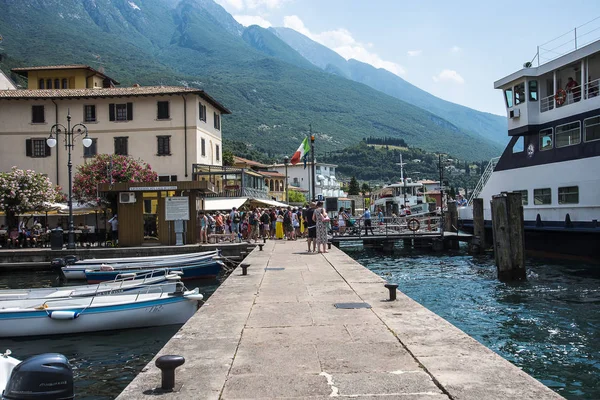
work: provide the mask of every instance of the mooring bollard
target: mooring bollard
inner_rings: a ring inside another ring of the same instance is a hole
[[[327,244],[328,249],[331,249],[332,244],[333,243],[329,242]]]
[[[264,235],[263,238],[263,243],[266,244],[267,239]]]
[[[168,391],[172,391],[175,386],[175,369],[185,363],[184,357],[176,355],[165,355],[160,357],[155,361],[155,365],[160,369],[162,373],[161,382],[161,389]]]
[[[263,251],[263,248],[264,244],[258,244],[259,250],[259,251]]]
[[[242,275],[247,275],[247,270],[250,265],[251,264],[245,263],[241,263],[240,266],[242,269]]]
[[[389,290],[389,300],[392,301],[396,300],[396,290],[398,286],[397,284],[387,284],[383,285]]]

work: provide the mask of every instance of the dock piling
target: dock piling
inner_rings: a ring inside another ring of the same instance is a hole
[[[520,193],[504,193],[492,197],[492,223],[493,231],[494,251],[498,274],[498,279],[502,281],[519,280],[526,280],[524,241],[524,219],[522,202]]]
[[[245,263],[241,263],[240,266],[242,269],[242,275],[247,275],[247,270],[250,265],[251,264]]]
[[[481,254],[486,247],[486,243],[484,223],[484,217],[483,198],[477,198],[473,200],[473,213],[474,239],[471,243],[471,252]]]
[[[396,284],[391,284],[387,283],[384,285],[389,291],[389,301],[395,301],[396,299],[396,292],[398,285]]]
[[[185,358],[181,356],[177,355],[165,355],[158,358],[155,362],[155,366],[161,370],[161,389],[167,391],[172,391],[175,386],[175,369],[185,363]]]

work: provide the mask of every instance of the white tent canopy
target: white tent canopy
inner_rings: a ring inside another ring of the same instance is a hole
[[[230,210],[234,207],[238,208],[242,207],[249,199],[245,197],[241,198],[206,198],[204,201],[204,211],[225,211]]]

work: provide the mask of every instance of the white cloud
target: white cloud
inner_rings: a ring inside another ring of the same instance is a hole
[[[267,20],[260,16],[242,15],[233,15],[234,19],[239,23],[244,26],[256,25],[260,26],[264,28],[268,28],[273,25]]]
[[[451,52],[456,53],[460,52],[463,49],[461,48],[460,47],[455,45],[456,46],[453,46],[450,50]]]
[[[377,68],[383,68],[397,75],[402,75],[406,73],[405,69],[400,65],[396,63],[384,60],[378,55],[367,49],[372,47],[372,43],[363,44],[355,40],[352,35],[348,30],[341,28],[334,30],[326,31],[319,33],[312,33],[298,16],[293,15],[284,17],[284,26],[293,29],[315,41],[335,51],[346,59],[355,59],[359,61],[367,63]]]
[[[270,9],[275,9],[281,7],[283,3],[287,2],[289,0],[245,0],[246,7],[253,9],[261,7],[264,7]]]
[[[244,8],[244,0],[216,0],[216,2],[227,10],[235,9],[236,10],[243,10]]]
[[[464,84],[465,82],[464,78],[457,72],[453,70],[444,69],[444,70],[437,75],[432,77],[435,82],[446,82],[444,81],[452,82],[460,84]]]
[[[413,57],[420,56],[422,54],[422,50],[409,50],[411,51],[407,51],[408,56]]]

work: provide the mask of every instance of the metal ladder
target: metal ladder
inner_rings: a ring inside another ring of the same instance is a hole
[[[500,158],[501,157],[495,157],[490,160],[477,185],[470,198],[469,197],[468,206],[472,205],[473,200],[478,197],[488,180],[492,173]]]

